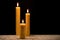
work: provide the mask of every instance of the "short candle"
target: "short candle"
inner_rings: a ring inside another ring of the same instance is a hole
[[[25,27],[26,23],[25,25],[24,20],[22,20],[22,23],[20,25],[21,29],[20,34],[21,32],[20,37],[22,39],[26,38],[25,37],[25,29],[26,25]]]

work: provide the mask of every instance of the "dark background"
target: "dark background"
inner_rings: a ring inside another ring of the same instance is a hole
[[[58,10],[59,12],[58,7],[59,7],[57,2],[53,1],[41,1],[35,0],[37,1],[33,0],[4,0],[0,1],[0,35],[6,35],[4,34],[9,35],[15,35],[16,31],[15,33],[15,11],[16,3],[19,2],[21,9],[21,19],[24,19],[26,11],[26,9],[29,9],[31,16],[31,21],[30,19],[31,23],[31,27],[30,25],[31,30],[31,34],[59,34],[60,33],[59,29],[60,31],[59,26],[60,28],[59,23],[60,23],[59,20],[59,15]]]

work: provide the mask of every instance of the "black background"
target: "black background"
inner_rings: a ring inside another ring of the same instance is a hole
[[[9,35],[15,35],[16,34],[15,29],[15,11],[16,3],[19,2],[21,9],[21,19],[24,19],[26,11],[26,9],[29,9],[31,16],[31,21],[30,19],[31,23],[31,27],[30,25],[31,30],[31,34],[59,34],[60,33],[59,29],[60,31],[59,26],[60,28],[59,23],[59,17],[58,10],[59,12],[58,7],[58,6],[57,2],[53,1],[41,1],[35,0],[37,1],[33,0],[4,0],[0,1],[0,35],[6,35],[4,34]]]

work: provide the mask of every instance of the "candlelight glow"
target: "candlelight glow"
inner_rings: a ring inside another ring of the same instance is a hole
[[[24,23],[24,20],[22,20],[22,23]]]
[[[29,9],[27,9],[27,12],[29,12]]]
[[[17,6],[18,8],[19,4],[17,1]]]

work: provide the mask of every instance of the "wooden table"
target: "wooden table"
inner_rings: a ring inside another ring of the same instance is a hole
[[[20,38],[15,35],[0,35],[0,40],[60,40],[60,35],[32,35],[29,37],[24,38],[26,39],[18,39]]]

